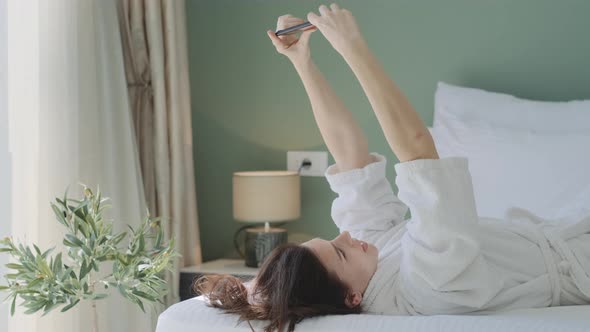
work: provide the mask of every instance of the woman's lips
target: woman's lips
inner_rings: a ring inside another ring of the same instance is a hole
[[[365,242],[361,242],[361,246],[364,252],[367,252],[368,248],[368,244]]]

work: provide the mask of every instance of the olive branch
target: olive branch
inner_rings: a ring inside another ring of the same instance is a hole
[[[62,242],[68,250],[65,258],[61,252],[54,256],[49,256],[55,248],[42,252],[35,243],[30,247],[19,243],[15,243],[11,237],[0,240],[0,252],[6,252],[11,256],[13,263],[5,264],[13,272],[4,275],[8,285],[0,285],[0,291],[8,292],[7,300],[12,300],[10,312],[14,315],[17,296],[22,299],[21,305],[26,308],[25,314],[32,314],[42,310],[44,315],[62,305],[61,312],[65,312],[84,300],[91,300],[93,305],[94,330],[98,332],[95,301],[107,297],[109,287],[116,288],[123,297],[136,304],[145,312],[144,301],[159,302],[167,292],[166,282],[161,278],[165,270],[170,270],[174,259],[179,256],[174,248],[174,238],[165,245],[160,218],[153,218],[148,214],[141,225],[134,229],[128,225],[130,237],[126,248],[120,244],[127,238],[128,232],[113,234],[113,223],[103,218],[103,211],[111,205],[105,204],[109,199],[101,197],[100,188],[95,195],[88,187],[84,186],[84,195],[82,200],[67,198],[67,189],[63,199],[57,198],[51,203],[51,207],[59,223],[68,229]],[[107,274],[99,274],[102,263],[112,262],[112,272]]]

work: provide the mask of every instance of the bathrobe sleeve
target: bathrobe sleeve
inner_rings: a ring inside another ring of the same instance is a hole
[[[399,223],[404,220],[408,207],[395,196],[390,183],[386,177],[386,157],[376,153],[371,153],[375,161],[362,168],[339,172],[336,165],[332,165],[326,170],[325,175],[330,187],[338,196],[333,202],[331,212],[333,220],[341,232],[349,231],[353,237],[375,244],[379,247],[378,237]]]
[[[469,172],[467,159],[455,157],[440,159],[422,159],[397,164],[395,168],[397,173],[396,182],[399,189],[398,197],[409,207],[412,216],[410,221],[406,224],[407,230],[402,239],[402,263],[400,267],[400,290],[410,306],[412,311],[419,314],[441,314],[464,313],[479,309],[495,296],[502,288],[502,281],[489,265],[481,251],[479,238],[481,234],[476,210],[471,177]]]

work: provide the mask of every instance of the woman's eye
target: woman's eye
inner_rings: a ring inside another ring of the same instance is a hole
[[[346,255],[342,249],[339,249],[344,259],[346,259]]]

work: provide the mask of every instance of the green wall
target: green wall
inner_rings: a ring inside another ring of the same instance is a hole
[[[235,256],[232,243],[233,233],[240,225],[232,219],[232,172],[244,170],[285,169],[287,150],[327,150],[316,127],[305,91],[289,61],[275,52],[264,31],[275,28],[277,16],[288,13],[303,18],[310,11],[316,11],[321,1],[249,0],[186,0],[193,121],[196,183],[202,245],[204,260]],[[433,98],[436,81],[441,81],[510,93],[526,98],[546,100],[590,99],[590,0],[491,0],[485,1],[463,0],[428,1],[424,0],[348,1],[337,2],[353,12],[371,47],[387,71],[406,93],[427,124],[432,124]],[[389,149],[371,108],[358,83],[345,63],[319,32],[314,32],[311,43],[313,58],[367,133],[371,150],[383,153],[389,158],[389,178],[393,183],[395,158]],[[335,197],[322,177],[303,177],[302,182],[302,218],[287,226],[294,241],[316,236],[331,238],[338,233],[330,218],[331,201]]]

